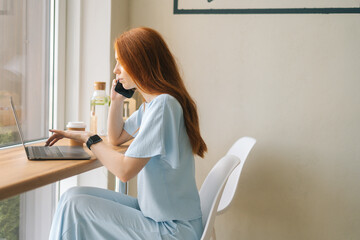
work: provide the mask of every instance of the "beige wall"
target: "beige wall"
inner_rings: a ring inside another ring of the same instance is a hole
[[[163,34],[180,63],[186,83],[199,108],[202,133],[209,147],[205,160],[197,159],[197,179],[200,186],[209,170],[237,138],[246,135],[255,137],[258,141],[245,166],[234,203],[226,214],[217,218],[216,227],[218,239],[274,239],[278,240],[299,239],[360,239],[360,193],[359,189],[360,175],[360,96],[358,92],[360,88],[360,15],[173,15],[173,0],[131,0],[130,5],[130,26],[151,26]]]

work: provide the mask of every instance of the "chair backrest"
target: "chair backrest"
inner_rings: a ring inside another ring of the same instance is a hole
[[[217,213],[225,211],[230,204],[235,194],[237,185],[243,165],[249,153],[256,141],[255,139],[248,137],[243,137],[233,144],[233,145],[224,157],[214,165],[201,187],[200,192],[199,190],[201,204],[201,208],[203,216],[202,218],[204,227],[204,231],[201,240],[207,240],[211,238],[214,223]]]
[[[231,155],[226,155],[219,161],[215,165],[207,176],[199,192],[201,204],[202,215],[202,219],[204,227],[204,231],[202,239],[210,239],[211,235],[211,231],[213,226],[220,198],[226,182],[232,170],[240,163],[240,159],[238,157]]]
[[[229,177],[227,181],[217,210],[217,214],[219,215],[225,212],[228,208],[236,192],[241,172],[248,155],[256,142],[255,138],[247,137],[242,137],[234,143],[227,153],[227,155],[232,155],[236,156],[240,159],[240,163],[232,172]]]

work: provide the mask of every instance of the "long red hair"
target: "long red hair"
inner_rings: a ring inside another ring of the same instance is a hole
[[[180,75],[176,62],[167,45],[160,34],[156,31],[149,28],[142,27],[133,29],[122,34],[115,40],[114,47],[120,63],[131,77],[141,91],[151,94],[161,94],[165,93],[175,97],[182,106],[186,130],[191,144],[193,153],[198,155],[203,158],[207,148],[206,144],[202,138],[200,133],[198,116],[196,104],[189,94]]]

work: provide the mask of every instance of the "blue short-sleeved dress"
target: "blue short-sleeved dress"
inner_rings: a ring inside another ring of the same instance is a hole
[[[184,123],[182,107],[175,98],[167,94],[161,94],[148,103],[143,103],[139,109],[125,122],[124,129],[135,138],[124,155],[139,158],[151,158],[138,175],[138,199],[123,194],[104,189],[88,187],[79,187],[73,188],[64,193],[59,202],[54,218],[49,239],[182,239],[191,240],[200,239],[203,230],[199,195],[196,187],[194,157]]]

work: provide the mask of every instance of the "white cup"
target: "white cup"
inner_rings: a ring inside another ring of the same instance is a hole
[[[84,122],[68,122],[67,126],[66,126],[68,130],[75,131],[85,131],[86,125]],[[70,139],[70,143],[69,141],[70,146],[83,146],[83,143],[72,139]]]

